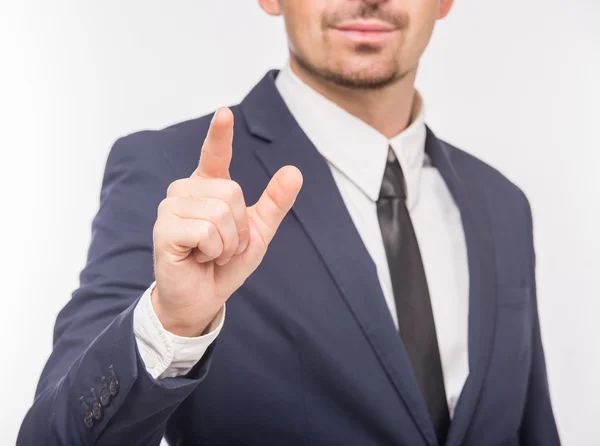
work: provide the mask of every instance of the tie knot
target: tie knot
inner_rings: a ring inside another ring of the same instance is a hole
[[[397,160],[392,161],[388,161],[385,168],[379,199],[399,198],[405,201],[407,197],[404,176],[401,167]]]

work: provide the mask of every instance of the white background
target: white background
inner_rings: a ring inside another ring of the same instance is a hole
[[[0,406],[0,444],[14,444],[21,419],[32,401],[35,385],[50,349],[54,317],[76,287],[90,236],[90,223],[97,206],[101,177],[108,150],[117,137],[135,130],[160,127],[209,112],[218,106],[237,103],[268,68],[280,67],[287,57],[283,23],[262,13],[256,1],[158,0],[0,0],[0,312],[0,334],[2,402]],[[422,65],[419,85],[427,104],[428,122],[438,134],[496,166],[525,190],[533,205],[538,258],[539,302],[553,402],[565,446],[600,446],[600,349],[596,324],[600,310],[600,171],[600,145],[597,134],[600,127],[600,2],[596,0],[458,0],[449,18],[439,24]]]

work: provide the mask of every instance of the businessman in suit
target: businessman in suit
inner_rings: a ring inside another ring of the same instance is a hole
[[[280,71],[269,71],[239,105],[158,131],[144,131],[117,140],[109,156],[88,258],[78,289],[57,318],[53,351],[40,378],[35,400],[22,425],[18,445],[157,445],[164,435],[176,445],[471,445],[476,446],[559,445],[549,394],[536,302],[535,267],[530,207],[523,193],[493,168],[436,137],[424,123],[424,104],[414,85],[419,60],[429,40],[435,21],[447,15],[453,0],[259,0],[267,14],[284,16],[290,47],[289,63]]]

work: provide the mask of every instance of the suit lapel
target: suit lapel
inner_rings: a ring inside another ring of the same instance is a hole
[[[250,133],[265,141],[256,150],[257,156],[271,176],[284,165],[296,165],[304,175],[304,186],[297,199],[292,211],[319,253],[325,265],[399,395],[427,443],[433,446],[436,442],[435,433],[408,358],[395,327],[380,286],[376,269],[352,221],[326,162],[294,120],[277,91],[274,82],[276,72],[270,72],[251,92],[241,105]]]
[[[460,211],[467,245],[469,274],[470,278],[469,305],[469,337],[468,341],[470,373],[461,393],[454,415],[446,445],[452,446],[461,444],[473,419],[482,390],[492,352],[495,328],[495,315],[496,299],[494,251],[493,239],[484,197],[478,185],[478,179],[467,169],[460,170],[460,166],[452,160],[452,153],[449,147],[441,141],[428,129],[426,150],[448,187]]]

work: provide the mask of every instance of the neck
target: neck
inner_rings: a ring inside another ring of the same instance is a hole
[[[305,83],[313,89],[351,114],[362,120],[388,138],[392,137],[397,135],[410,125],[415,97],[415,89],[416,67],[397,81],[380,89],[370,90],[352,89],[334,84],[305,70],[295,62],[294,58],[290,58],[290,66],[294,73]]]

